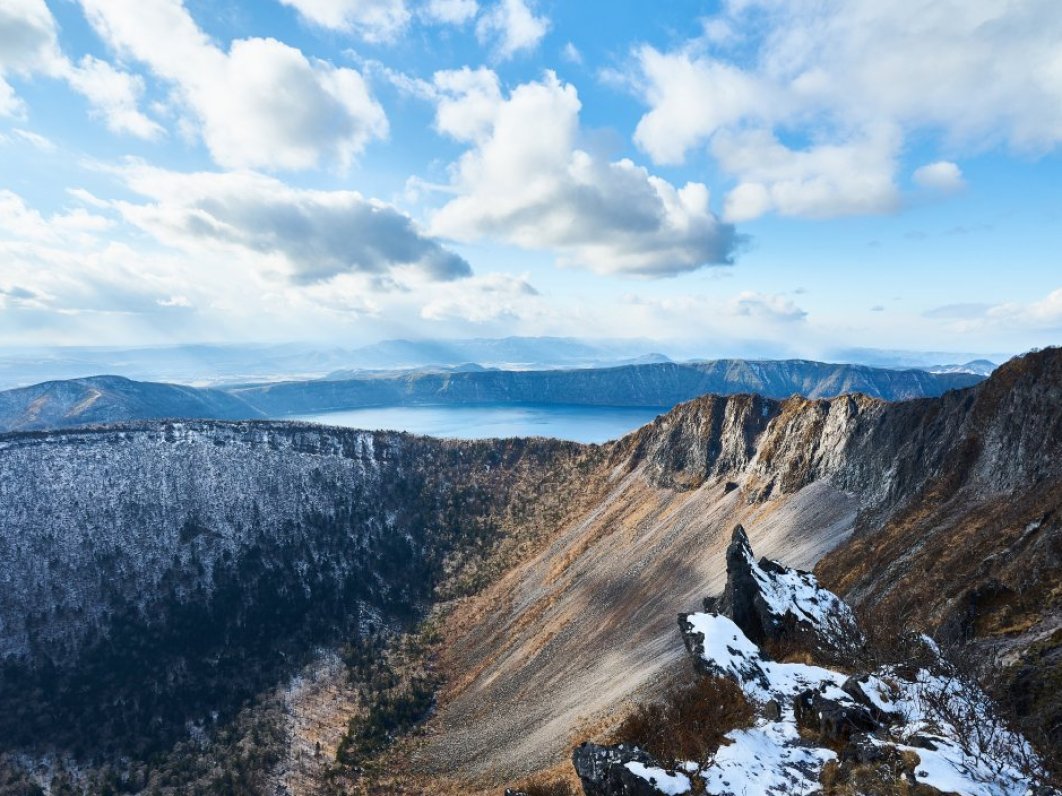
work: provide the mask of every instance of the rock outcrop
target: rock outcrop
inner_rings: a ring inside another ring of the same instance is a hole
[[[973,682],[962,677],[938,652],[926,667],[919,661],[879,661],[869,670],[850,676],[837,667],[818,665],[823,656],[836,660],[863,646],[863,637],[843,601],[817,585],[813,577],[772,562],[755,562],[744,530],[737,527],[727,554],[728,580],[723,596],[706,601],[707,612],[680,616],[680,628],[698,669],[705,674],[733,679],[760,713],[753,727],[731,730],[713,757],[687,762],[682,776],[702,779],[707,793],[733,796],[744,793],[810,793],[819,791],[828,774],[831,783],[855,782],[872,775],[881,786],[927,794],[956,792],[994,796],[1018,796],[1043,785],[1044,767],[1025,738],[1009,729],[998,716],[989,697]],[[752,633],[764,644],[786,640],[796,645],[788,650],[816,663],[774,660],[752,640]],[[865,655],[848,659],[848,666],[872,664]],[[606,788],[585,793],[601,796],[624,792]],[[687,793],[692,787],[680,790],[657,788],[656,793]]]
[[[652,796],[673,791],[675,785],[683,789],[676,792],[682,793],[689,789],[689,779],[684,774],[665,771],[652,757],[637,747],[625,744],[602,746],[590,743],[583,743],[573,751],[572,761],[586,796]]]
[[[726,556],[727,581],[723,595],[704,599],[704,611],[728,616],[750,640],[761,645],[767,642],[789,644],[814,650],[843,650],[862,642],[852,611],[837,596],[820,587],[813,574],[788,568],[764,558],[757,563],[744,528],[739,525],[734,528]]]

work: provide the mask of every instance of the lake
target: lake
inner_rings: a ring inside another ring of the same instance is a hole
[[[367,430],[396,430],[445,438],[472,439],[539,436],[589,443],[599,443],[618,438],[647,423],[667,409],[656,407],[612,407],[537,405],[440,406],[379,407],[330,412],[296,416],[289,419]]]

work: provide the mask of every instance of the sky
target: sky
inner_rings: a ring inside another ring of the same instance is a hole
[[[381,339],[547,335],[675,341],[712,355],[814,355],[849,347],[1009,354],[1062,342],[1062,20],[1055,0],[752,0],[660,2],[511,0],[5,0],[0,3],[0,346],[312,341],[352,346]]]

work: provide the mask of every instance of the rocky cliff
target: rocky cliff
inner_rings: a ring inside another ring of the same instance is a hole
[[[724,796],[754,793],[781,794],[915,793],[924,796],[955,793],[983,796],[1054,796],[1043,761],[1026,739],[1009,727],[995,702],[971,679],[960,672],[929,637],[911,633],[885,647],[869,642],[852,611],[840,598],[820,586],[814,576],[763,558],[757,561],[743,529],[738,525],[727,550],[727,584],[722,596],[705,600],[705,611],[679,615],[679,625],[695,668],[686,678],[698,684],[678,692],[695,704],[705,691],[725,695],[742,709],[722,713],[707,699],[695,713],[675,702],[643,712],[619,728],[624,741],[616,745],[581,744],[573,754],[574,767],[586,796],[647,796],[703,792]],[[690,744],[691,731],[704,741]]]

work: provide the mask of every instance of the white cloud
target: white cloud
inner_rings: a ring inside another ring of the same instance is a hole
[[[91,56],[85,56],[78,65],[72,64],[60,51],[55,21],[43,0],[9,0],[0,7],[0,115],[24,115],[24,104],[4,77],[10,74],[29,76],[40,74],[66,81],[71,87],[89,100],[95,115],[100,116],[112,131],[147,138],[156,138],[162,129],[138,110],[137,105],[143,90],[142,79],[117,69],[113,65]]]
[[[985,321],[989,323],[1017,326],[1050,329],[1062,329],[1062,287],[1050,293],[1042,299],[1030,303],[1006,302],[991,306],[985,314]]]
[[[750,317],[776,323],[788,323],[802,321],[807,317],[807,312],[800,308],[790,299],[780,295],[749,291],[745,291],[732,298],[728,303],[728,308],[732,314],[739,316]]]
[[[947,305],[931,308],[922,314],[926,318],[942,321],[954,331],[962,334],[986,330],[1058,330],[1062,329],[1062,287],[1052,291],[1041,299],[1029,302],[1007,301],[993,304],[981,303],[964,303]]]
[[[913,178],[916,183],[925,188],[943,193],[952,193],[962,190],[966,185],[961,171],[957,164],[947,161],[939,161],[922,166],[914,171]]]
[[[404,0],[279,0],[285,5],[295,8],[302,17],[316,25],[335,30],[354,33],[370,42],[387,42],[397,37],[407,25],[411,16]]]
[[[81,0],[91,22],[100,35],[121,53],[145,63],[160,77],[174,84],[179,101],[188,109],[215,161],[229,168],[264,167],[286,169],[311,168],[326,160],[345,167],[361,152],[369,140],[387,133],[387,119],[359,71],[307,58],[300,51],[274,39],[252,38],[233,41],[227,53],[215,46],[198,27],[179,0]]]
[[[784,341],[785,346],[795,345],[815,334],[815,329],[808,321],[808,313],[787,296],[748,290],[729,296],[693,292],[662,295],[630,295],[625,297],[622,310],[614,310],[629,330],[644,330],[655,339],[670,338],[683,341],[710,340],[724,352],[730,343],[745,348],[754,339],[768,334]]]
[[[481,307],[464,315],[489,314],[490,295],[516,305],[519,289],[503,290],[504,277],[444,280],[466,272],[460,260],[411,228],[408,220],[391,209],[345,192],[313,192],[287,188],[271,178],[249,174],[179,175],[145,167],[129,167],[115,172],[149,200],[140,204],[102,199],[77,189],[67,194],[106,208],[109,218],[78,208],[46,215],[9,190],[0,192],[0,341],[23,344],[30,329],[36,341],[75,344],[89,338],[102,342],[232,339],[300,339],[350,335],[361,318],[370,323],[360,334],[379,335],[379,323],[418,324],[428,335],[440,322],[420,318],[421,308],[445,296],[461,296],[461,285],[474,279],[470,294],[481,297]],[[454,305],[448,330],[463,328],[460,313]],[[347,269],[326,277],[333,267]]]
[[[143,139],[155,139],[163,133],[162,127],[138,110],[138,106],[144,90],[143,78],[117,69],[110,64],[87,54],[82,58],[77,67],[70,69],[67,78],[71,85],[88,99],[98,115],[102,117],[110,130],[117,133],[127,133]]]
[[[724,11],[706,21],[704,38],[665,53],[646,46],[636,51],[634,83],[648,107],[635,132],[638,145],[658,163],[679,164],[690,150],[710,143],[723,168],[735,176],[739,187],[731,199],[734,217],[748,218],[773,210],[803,215],[879,212],[895,206],[898,154],[913,134],[936,136],[950,151],[975,153],[998,145],[1035,152],[1052,149],[1062,142],[1062,20],[1054,0],[998,3],[987,0],[946,0],[928,5],[917,0],[884,3],[872,0],[795,3],[784,0],[743,0],[724,4]],[[715,139],[745,140],[758,136],[766,154],[784,158],[789,164],[779,179],[762,173],[758,180],[725,158],[734,148],[717,144]],[[839,177],[837,162],[869,147],[872,159],[866,184]],[[783,154],[777,141],[796,139],[808,142]],[[794,184],[816,196],[810,200],[792,198]],[[755,31],[755,41],[738,35],[734,31]]]
[[[33,147],[43,152],[50,152],[55,151],[56,147],[55,143],[51,139],[32,131],[20,128],[16,128],[11,131],[14,136],[29,144]]]
[[[712,151],[722,167],[737,178],[739,184],[726,196],[724,216],[728,221],[737,222],[755,218],[769,211],[775,211],[783,215],[819,218],[860,213],[880,213],[895,209],[899,203],[899,193],[893,181],[899,145],[898,136],[889,130],[873,131],[864,136],[836,144],[826,144],[795,150],[784,145],[769,132],[761,130],[730,134],[722,131],[712,141]]]
[[[543,16],[536,16],[525,0],[498,0],[495,4],[483,14],[477,25],[476,32],[481,43],[494,42],[495,57],[506,61],[521,52],[535,49],[550,28],[550,20]]]
[[[583,57],[580,51],[570,40],[564,47],[561,52],[563,58],[570,63],[580,65],[583,63]]]
[[[435,321],[466,321],[477,324],[502,320],[528,319],[544,312],[539,292],[529,283],[526,276],[517,276],[501,273],[493,273],[475,277],[437,289],[435,295],[421,307],[420,315],[423,319]]]
[[[505,99],[493,72],[465,70],[437,73],[434,84],[439,92],[436,125],[440,131],[471,146],[453,167],[451,189],[458,194],[433,215],[430,229],[437,234],[464,240],[495,238],[529,249],[552,249],[563,264],[586,266],[599,272],[663,276],[730,261],[735,241],[734,231],[710,212],[708,188],[697,182],[678,188],[627,160],[611,162],[576,147],[581,106],[575,88],[548,72],[541,82],[521,84]]]
[[[6,0],[0,6],[0,116],[22,116],[26,110],[24,104],[6,78],[12,75],[26,77],[39,73],[58,77],[62,73],[65,61],[59,49],[54,19],[43,0]]]
[[[410,218],[392,207],[349,191],[323,191],[292,188],[273,178],[248,172],[210,173],[177,173],[145,166],[132,166],[118,172],[132,190],[152,201],[146,203],[114,202],[127,221],[151,233],[161,242],[192,254],[203,252],[234,252],[262,259],[264,267],[274,267],[296,284],[324,282],[346,272],[373,276],[406,273],[428,280],[449,280],[468,276],[472,271],[463,259],[420,232]]]
[[[722,62],[692,55],[683,51],[665,54],[647,46],[637,51],[636,58],[641,75],[643,98],[651,109],[638,123],[634,137],[637,144],[659,164],[675,165],[682,162],[688,150],[708,139],[719,130],[748,118],[763,118],[779,99],[766,82],[754,75]]]
[[[112,222],[104,216],[90,213],[81,208],[54,214],[48,217],[27,205],[23,198],[9,189],[0,189],[0,232],[12,238],[27,241],[50,242],[75,242],[85,235],[101,231],[110,227]]]
[[[472,20],[479,11],[478,3],[474,0],[429,0],[421,11],[429,20],[443,24],[462,25]]]

